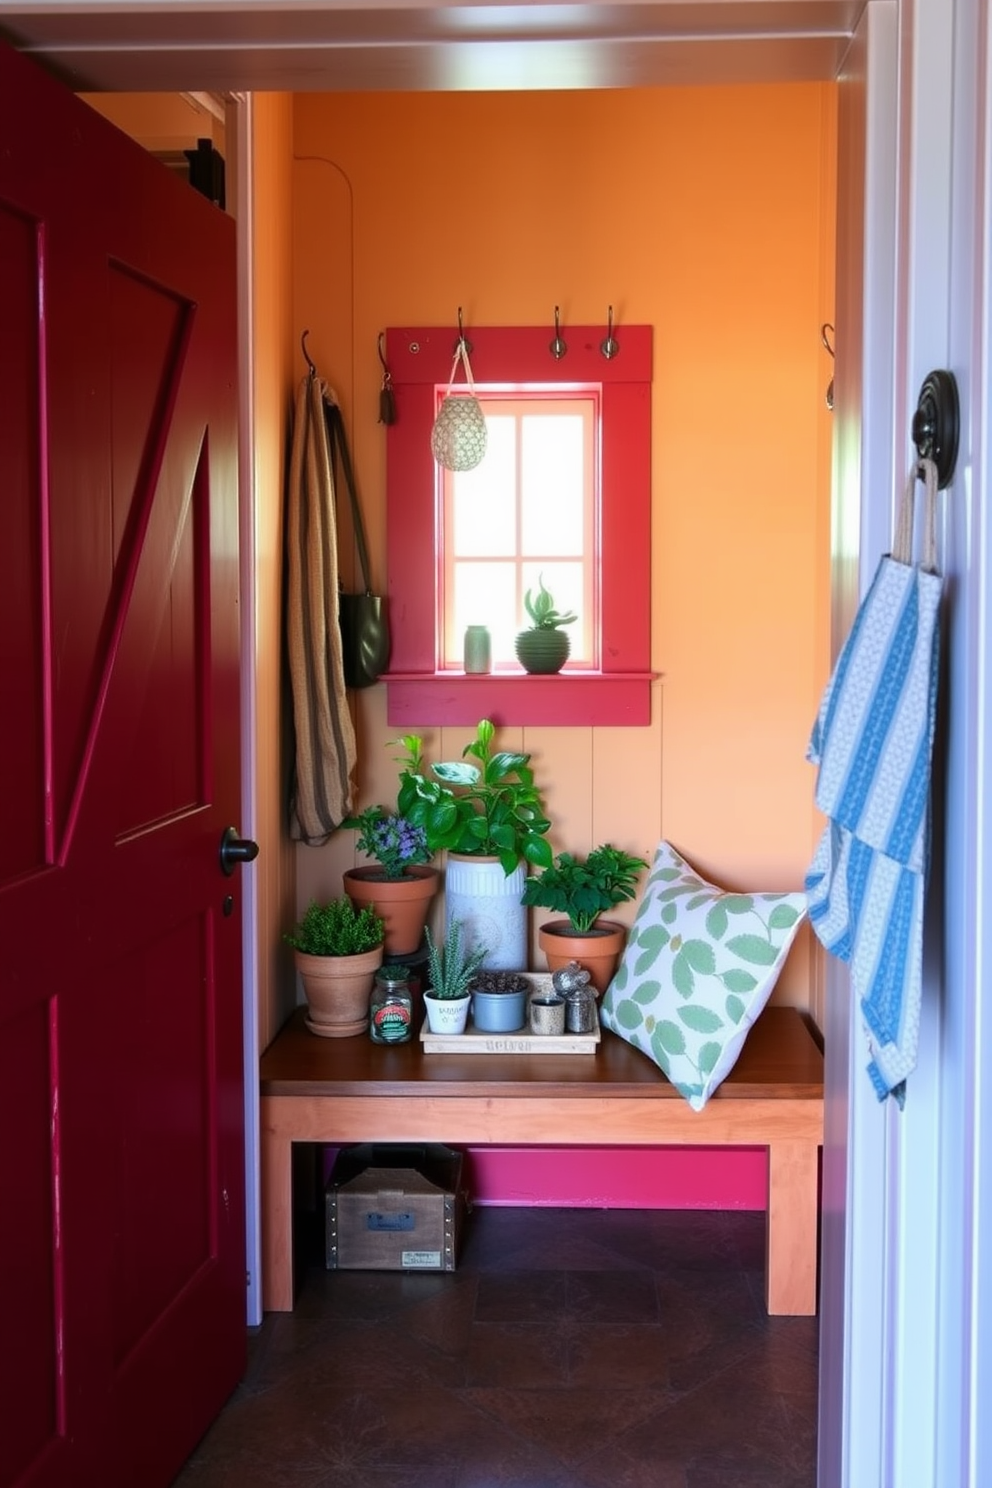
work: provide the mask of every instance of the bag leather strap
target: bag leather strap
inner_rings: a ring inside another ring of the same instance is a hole
[[[363,522],[357,497],[352,466],[346,438],[343,418],[339,406],[325,398],[324,407],[331,452],[332,470],[336,459],[339,462],[350,499],[355,535],[364,585],[364,593],[371,595],[372,591],[370,569]]]

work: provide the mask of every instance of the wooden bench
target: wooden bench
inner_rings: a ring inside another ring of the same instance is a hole
[[[816,1312],[818,1232],[818,1154],[823,1134],[823,1057],[799,1012],[790,1008],[766,1008],[751,1031],[735,1067],[701,1113],[693,1110],[648,1058],[607,1031],[596,1055],[424,1054],[416,1041],[396,1046],[374,1045],[368,1038],[322,1039],[305,1030],[303,1008],[297,1010],[261,1057],[260,1078],[262,1253],[262,1293],[265,1310],[293,1310],[292,1144],[431,1141],[456,1146],[479,1144],[558,1146],[765,1146],[768,1150],[768,1195],[766,1215],[766,1299],[769,1314],[809,1315]]]

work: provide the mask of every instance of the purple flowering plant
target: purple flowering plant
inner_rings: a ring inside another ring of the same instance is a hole
[[[388,879],[400,879],[408,866],[429,863],[432,854],[427,845],[426,829],[411,822],[401,814],[388,812],[379,806],[369,806],[345,824],[358,829],[357,845],[361,851],[379,863]]]

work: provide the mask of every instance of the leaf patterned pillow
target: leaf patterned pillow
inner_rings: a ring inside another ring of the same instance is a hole
[[[659,845],[620,965],[601,1002],[601,1023],[653,1059],[694,1109],[699,1111],[736,1062],[748,1031],[768,999],[807,909],[805,893],[732,893],[721,890],[698,876],[669,843]]]

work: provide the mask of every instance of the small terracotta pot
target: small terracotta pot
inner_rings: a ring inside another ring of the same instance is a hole
[[[591,931],[581,936],[573,932],[565,919],[547,922],[539,928],[539,945],[546,957],[549,970],[553,973],[574,960],[590,972],[591,983],[598,994],[604,993],[616,970],[626,942],[627,927],[618,922],[604,919],[598,920]]]
[[[431,902],[440,885],[440,871],[429,865],[416,865],[407,868],[400,879],[388,879],[380,868],[371,866],[346,870],[343,875],[344,892],[359,907],[371,903],[385,923],[385,955],[411,955],[420,947]]]
[[[298,951],[294,953],[296,967],[301,976],[308,1004],[307,1026],[311,1032],[323,1037],[348,1037],[366,1033],[368,1026],[370,1001],[374,975],[382,961],[383,949],[382,944],[371,951],[349,956],[313,956]]]

